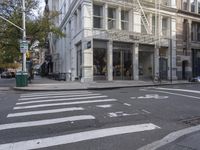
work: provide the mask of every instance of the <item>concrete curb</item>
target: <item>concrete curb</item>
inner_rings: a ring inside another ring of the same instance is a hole
[[[169,134],[165,136],[165,137],[160,140],[156,141],[152,143],[142,147],[136,150],[156,150],[165,146],[173,142],[182,137],[190,134],[193,133],[200,131],[200,125],[192,127],[191,127],[176,131]]]
[[[52,89],[43,88],[39,89],[41,88],[33,88],[31,89],[28,87],[29,88],[25,87],[13,87],[14,90],[19,91],[71,91],[86,90],[104,90],[115,89],[126,88],[139,87],[143,87],[158,86],[176,85],[192,84],[199,84],[197,83],[193,83],[190,82],[186,83],[172,83],[156,84],[151,84],[135,85],[131,85],[119,86],[115,86],[99,87],[91,87],[75,88],[67,88],[69,89],[63,88],[52,88],[54,89],[50,88]]]

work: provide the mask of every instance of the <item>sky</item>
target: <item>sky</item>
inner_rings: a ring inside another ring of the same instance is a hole
[[[45,5],[45,0],[39,0],[39,5],[38,9],[33,11],[33,12],[37,17],[38,15],[38,11],[41,15],[43,13]]]

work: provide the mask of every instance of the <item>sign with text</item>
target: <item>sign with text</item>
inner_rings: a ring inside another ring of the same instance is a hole
[[[28,42],[26,41],[20,41],[20,52],[22,53],[26,53],[28,50]]]

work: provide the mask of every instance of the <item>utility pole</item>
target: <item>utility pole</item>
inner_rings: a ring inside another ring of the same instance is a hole
[[[26,29],[25,18],[26,20],[25,15],[25,0],[22,0],[22,24],[23,32],[23,36],[22,40],[25,41],[26,41]],[[22,70],[24,72],[26,72],[26,51],[24,51],[22,55],[23,55],[23,59]]]

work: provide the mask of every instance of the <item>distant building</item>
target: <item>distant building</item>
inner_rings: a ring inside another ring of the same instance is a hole
[[[200,0],[180,0],[182,1],[177,1],[177,48],[177,74],[179,79],[186,79],[191,77],[192,76],[200,76]]]
[[[151,0],[118,0],[114,1],[110,0],[61,0],[57,1],[53,0],[48,0],[48,10],[57,10],[62,14],[55,20],[55,24],[67,35],[63,38],[57,38],[50,34],[49,41],[49,48],[52,56],[53,68],[53,72],[58,72],[71,74],[71,79],[73,80],[77,79],[86,82],[97,80],[106,80],[110,81],[115,80],[142,80],[151,79],[155,74],[159,73],[163,80],[173,79],[177,79],[176,52],[176,34],[177,24],[176,17],[177,9],[175,0],[169,0],[161,1],[161,4]]]

